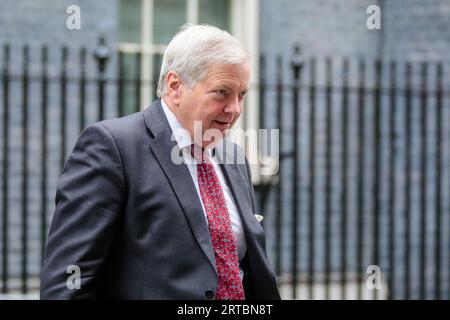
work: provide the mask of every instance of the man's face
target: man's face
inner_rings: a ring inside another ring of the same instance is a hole
[[[178,90],[179,95],[176,99],[177,103],[175,114],[180,122],[190,133],[194,139],[194,122],[201,123],[202,135],[208,130],[212,132],[220,132],[221,136],[225,135],[226,130],[232,127],[240,116],[244,97],[248,90],[250,69],[248,62],[234,65],[220,64],[210,66],[206,78],[196,84],[192,89],[188,87],[181,81]],[[203,139],[202,146],[206,147],[211,141]],[[217,129],[214,131],[209,129]]]

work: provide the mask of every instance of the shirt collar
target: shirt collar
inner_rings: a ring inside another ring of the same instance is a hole
[[[163,99],[161,99],[161,103],[165,114],[171,128],[173,138],[174,138],[177,143],[181,151],[187,146],[191,146],[193,142],[189,132],[183,127],[174,114],[167,105]]]

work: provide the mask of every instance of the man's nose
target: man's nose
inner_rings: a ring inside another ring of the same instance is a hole
[[[239,115],[241,110],[240,101],[238,96],[236,96],[229,102],[225,109],[225,110],[227,113],[231,113],[237,115]]]

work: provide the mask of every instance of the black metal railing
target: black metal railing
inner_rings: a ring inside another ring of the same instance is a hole
[[[279,170],[276,175],[255,187],[259,209],[265,216],[264,225],[267,235],[269,256],[277,273],[283,297],[297,299],[448,299],[450,294],[450,164],[450,116],[448,82],[449,63],[385,61],[364,59],[303,57],[297,46],[292,57],[260,57],[260,82],[251,88],[258,91],[260,128],[278,128],[280,132],[280,151]],[[20,48],[4,45],[0,58],[1,98],[2,187],[1,196],[1,293],[20,292],[24,294],[35,291],[44,249],[48,225],[53,211],[53,200],[57,179],[79,132],[88,125],[104,118],[124,115],[142,109],[142,94],[148,86],[153,99],[155,95],[155,81],[142,78],[144,52],[127,53],[109,48],[102,40],[96,49],[57,48],[45,46],[35,51],[26,46]],[[372,284],[368,267],[374,265],[381,269],[381,289],[369,290]]]
[[[272,206],[266,199],[261,211],[270,215],[266,227],[275,269],[286,289],[284,296],[288,298],[315,299],[448,299],[450,286],[449,272],[450,262],[448,248],[450,244],[449,189],[449,93],[444,82],[444,73],[448,74],[448,62],[407,62],[361,59],[311,58],[305,61],[294,56],[292,63],[279,57],[273,59],[272,69],[278,70],[278,75],[285,69],[291,69],[292,78],[283,83],[281,75],[271,84],[266,81],[267,56],[261,66],[261,80],[264,86],[261,108],[266,118],[277,119],[275,127],[280,128],[281,157],[278,183],[270,184],[269,192],[265,186],[256,186],[257,190],[265,190],[264,197],[274,200]],[[378,266],[381,271],[382,289],[370,290],[371,272],[367,273],[368,266]],[[266,128],[268,122],[260,124]]]

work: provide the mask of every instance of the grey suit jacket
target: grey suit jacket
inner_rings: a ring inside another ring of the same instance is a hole
[[[171,131],[159,99],[145,110],[122,118],[102,121],[87,128],[82,132],[66,163],[59,181],[56,194],[56,207],[49,233],[41,276],[41,299],[213,299],[217,285],[217,274],[211,240],[199,198],[186,164],[173,164],[170,151],[177,147],[176,142],[171,140]],[[249,168],[246,162],[242,164],[222,164],[221,168],[233,194],[243,224],[248,250],[242,267],[245,271],[244,286],[247,299],[280,299],[276,279],[269,265],[265,247],[265,237],[263,229],[255,217],[255,203]],[[67,285],[67,280],[72,276],[71,264],[80,268],[80,289]],[[226,138],[217,148],[226,152],[234,146]]]

